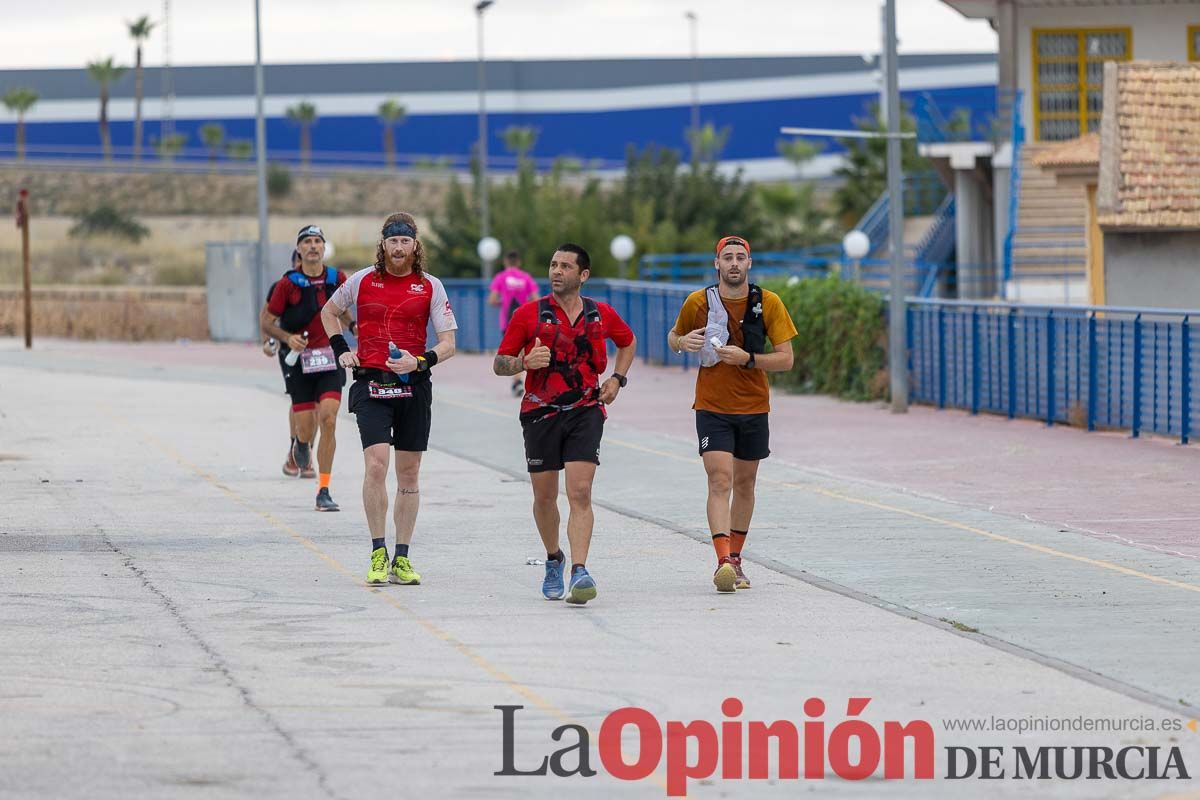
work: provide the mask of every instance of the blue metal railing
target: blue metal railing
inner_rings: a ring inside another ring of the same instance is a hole
[[[997,90],[994,95],[981,100],[973,99],[943,106],[936,99],[931,92],[923,92],[914,98],[912,113],[916,123],[918,140],[923,143],[968,142],[992,142],[997,143],[1006,139],[1010,133],[1013,112],[1019,105],[1020,92],[1011,90]]]
[[[1146,308],[1051,306],[923,299],[909,298],[908,314],[912,400],[942,407],[954,407],[1044,420],[1047,424],[1064,423],[1087,428],[1129,429],[1134,437],[1144,432],[1176,437],[1187,444],[1200,417],[1195,398],[1200,386],[1200,368],[1195,329],[1190,320],[1200,312]]]

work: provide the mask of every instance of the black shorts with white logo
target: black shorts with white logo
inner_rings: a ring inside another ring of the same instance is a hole
[[[391,394],[388,398],[372,397],[371,379],[359,378],[350,388],[348,410],[356,416],[363,449],[379,444],[391,444],[395,450],[422,452],[427,450],[431,426],[432,384],[428,378],[408,385],[397,381],[393,384],[383,384],[384,391],[375,394]]]
[[[702,410],[696,410],[696,425],[700,454],[717,451],[730,452],[736,459],[750,461],[762,460],[770,456],[768,413],[750,414],[725,414]]]
[[[599,405],[589,405],[558,413],[532,421],[522,421],[528,473],[563,470],[565,462],[580,461],[599,464],[599,452],[605,419],[604,413]]]

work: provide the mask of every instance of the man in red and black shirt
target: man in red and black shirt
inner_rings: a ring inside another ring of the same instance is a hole
[[[566,470],[566,489],[570,507],[567,534],[573,561],[567,603],[583,604],[597,596],[596,583],[585,568],[593,527],[591,492],[606,415],[605,406],[611,404],[627,382],[625,376],[635,357],[635,336],[612,307],[580,295],[580,288],[590,275],[590,257],[582,247],[567,242],[558,248],[549,264],[551,295],[522,305],[511,318],[494,362],[494,373],[507,377],[526,370],[525,389],[520,415],[524,434],[526,458],[534,495],[533,514],[547,553],[542,593],[547,600],[563,599],[565,558],[559,546],[560,519],[557,504],[559,471]],[[618,346],[614,371],[602,384],[600,378],[607,366],[606,339],[611,339]]]
[[[324,265],[325,237],[320,227],[310,224],[299,231],[296,248],[301,258],[301,268],[289,270],[271,289],[265,312],[260,318],[262,332],[280,341],[279,356],[295,420],[296,434],[293,451],[295,461],[302,471],[312,463],[309,443],[314,440],[318,426],[321,434],[317,452],[319,484],[315,507],[317,511],[339,511],[338,505],[330,498],[329,487],[336,445],[335,428],[346,373],[337,363],[320,319],[320,312],[327,301],[347,279],[342,271]]]

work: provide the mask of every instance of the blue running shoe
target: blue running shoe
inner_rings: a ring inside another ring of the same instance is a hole
[[[542,594],[546,600],[561,600],[564,595],[564,582],[563,575],[565,560],[547,559],[545,563],[545,575],[542,587]]]
[[[597,596],[597,588],[594,580],[583,566],[578,571],[574,572],[571,577],[569,593],[566,598],[567,604],[583,605]]]

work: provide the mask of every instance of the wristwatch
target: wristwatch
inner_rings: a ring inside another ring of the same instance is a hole
[[[617,379],[620,387],[623,388],[627,385],[627,377],[622,374],[614,372],[610,377]]]
[[[749,360],[742,366],[746,369],[751,369],[755,368],[755,353],[750,351],[749,356]]]

